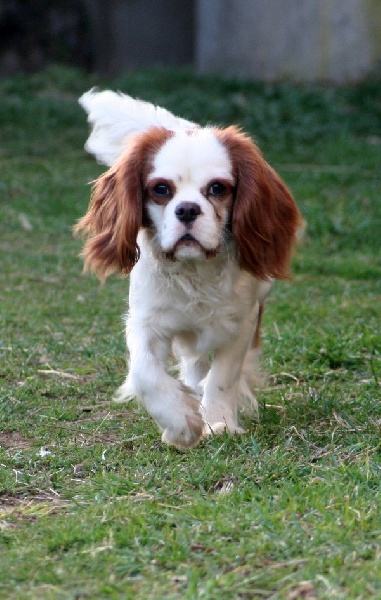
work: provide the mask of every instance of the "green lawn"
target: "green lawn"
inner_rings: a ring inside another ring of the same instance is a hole
[[[141,71],[109,82],[55,66],[43,74],[0,81],[0,263],[0,597],[13,600],[150,599],[381,599],[381,413],[380,390],[381,314],[380,251],[381,229],[381,80],[349,88],[244,82],[163,70]],[[80,243],[72,238],[71,226],[85,211],[89,196],[88,183],[103,170],[82,150],[87,133],[86,119],[75,98],[96,83],[153,101],[199,123],[239,124],[256,138],[265,155],[290,186],[308,224],[306,239],[294,258],[294,281],[276,285],[265,316],[263,365],[270,378],[259,396],[261,423],[246,423],[248,433],[240,437],[213,437],[186,453],[164,446],[152,420],[135,404],[115,404],[111,397],[125,375],[125,350],[122,319],[129,281],[112,277],[102,288],[95,278],[81,275]]]

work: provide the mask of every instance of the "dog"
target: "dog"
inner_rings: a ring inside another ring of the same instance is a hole
[[[102,280],[112,273],[130,274],[129,309],[126,319],[126,336],[129,353],[129,369],[125,382],[117,391],[117,400],[137,397],[161,429],[163,442],[181,449],[195,446],[203,436],[225,432],[244,433],[237,419],[242,407],[258,413],[257,401],[251,388],[258,375],[258,357],[260,350],[260,326],[265,300],[276,279],[288,279],[291,254],[301,222],[300,213],[289,190],[250,137],[236,127],[203,127],[174,115],[166,110],[119,93],[92,89],[78,100],[87,112],[92,129],[85,148],[110,168],[95,181],[87,213],[76,223],[75,232],[85,238],[83,254],[85,269],[93,272]],[[172,354],[179,362],[179,380],[171,376],[166,363]]]

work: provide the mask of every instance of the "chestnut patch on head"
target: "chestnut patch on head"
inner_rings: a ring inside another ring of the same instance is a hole
[[[218,221],[221,221],[226,211],[230,211],[232,205],[234,193],[234,185],[232,181],[220,178],[220,179],[211,180],[201,191],[204,196],[213,206]]]
[[[233,188],[233,184],[230,180],[224,179],[217,179],[209,182],[202,191],[203,195],[210,200],[219,200],[220,202],[225,200],[232,194]]]
[[[165,206],[174,196],[176,192],[176,187],[173,181],[160,178],[153,178],[155,179],[149,180],[144,190],[144,198],[153,202],[161,206]]]

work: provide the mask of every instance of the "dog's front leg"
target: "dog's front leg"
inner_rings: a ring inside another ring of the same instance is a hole
[[[165,443],[181,448],[191,447],[197,444],[202,434],[203,422],[198,402],[190,390],[185,385],[171,377],[166,371],[166,363],[170,347],[170,340],[157,337],[147,334],[142,327],[135,328],[129,324],[127,336],[127,342],[130,353],[130,369],[125,383],[119,390],[119,397],[133,395],[138,398],[158,424],[162,431],[162,439]]]
[[[259,303],[257,302],[244,322],[239,335],[233,340],[217,351],[213,363],[204,383],[204,393],[202,401],[202,411],[206,425],[203,434],[219,433],[225,430],[240,433],[245,432],[238,424],[237,413],[242,367],[247,350],[250,344],[258,321],[259,311]]]

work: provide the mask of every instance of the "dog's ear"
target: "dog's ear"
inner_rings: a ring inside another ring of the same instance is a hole
[[[114,271],[128,274],[139,257],[139,250],[136,242],[139,229],[142,223],[142,195],[139,172],[130,155],[126,155],[95,181],[89,206],[87,213],[80,219],[74,228],[74,233],[83,235],[88,238],[84,246],[82,254],[84,259],[85,269],[95,272],[102,280]]]
[[[291,194],[282,180],[264,159],[259,149],[252,140],[234,127],[230,127],[218,133],[220,139],[227,149],[231,158],[236,182],[236,194],[233,206],[232,221],[232,232],[236,241],[240,266],[258,279],[264,280],[270,277],[286,280],[289,276],[289,265],[292,249],[301,220],[300,214]]]
[[[87,213],[78,221],[74,228],[74,233],[87,238],[82,253],[86,270],[93,271],[102,280],[114,272],[128,275],[139,258],[140,253],[137,241],[138,230],[143,226],[143,185],[144,173],[148,167],[148,163],[170,134],[168,130],[156,128],[149,132],[138,135],[131,147],[127,150],[115,164],[95,181]]]

